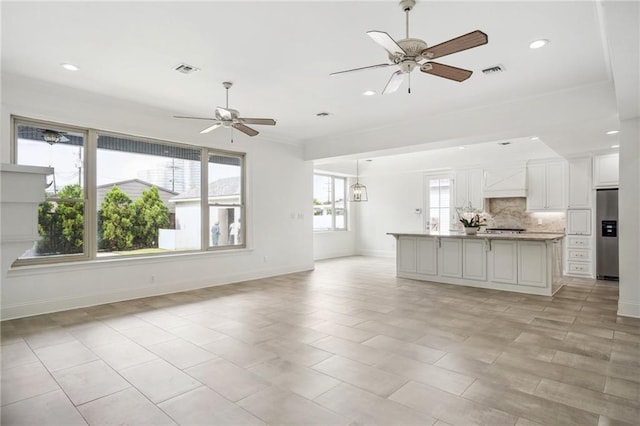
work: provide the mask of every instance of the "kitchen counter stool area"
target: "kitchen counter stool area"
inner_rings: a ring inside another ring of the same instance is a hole
[[[396,276],[403,278],[445,283],[539,295],[551,296],[562,287],[562,244],[563,234],[487,234],[467,235],[456,233],[444,232],[433,234],[388,233],[396,238]]]

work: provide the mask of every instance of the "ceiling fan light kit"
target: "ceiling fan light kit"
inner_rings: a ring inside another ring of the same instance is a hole
[[[346,70],[332,73],[331,76],[351,72],[391,66],[395,66],[399,69],[393,73],[382,92],[384,94],[392,93],[398,90],[407,74],[410,78],[410,74],[417,66],[422,72],[455,81],[461,82],[467,79],[472,75],[472,71],[435,62],[430,60],[448,55],[483,45],[488,43],[488,36],[479,29],[434,46],[429,47],[423,40],[409,37],[409,13],[416,4],[416,0],[401,0],[400,6],[406,15],[406,38],[396,41],[387,33],[382,31],[370,31],[366,34],[375,42],[387,51],[390,63],[386,63]],[[410,79],[408,91],[410,94]]]
[[[276,121],[269,118],[252,118],[240,117],[239,111],[234,109],[229,108],[229,90],[234,83],[228,82],[223,82],[222,84],[226,91],[226,107],[217,107],[215,111],[215,118],[205,117],[181,116],[174,116],[174,118],[204,120],[213,121],[214,123],[200,132],[202,134],[208,133],[220,127],[235,129],[240,131],[250,136],[255,136],[260,133],[245,124],[264,125],[275,125]]]

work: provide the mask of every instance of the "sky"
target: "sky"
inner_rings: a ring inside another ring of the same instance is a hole
[[[64,185],[80,183],[84,177],[83,161],[85,153],[83,147],[61,144],[50,145],[45,142],[22,139],[18,139],[17,160],[18,164],[49,167],[54,166],[56,185],[59,191]],[[97,153],[97,185],[102,185],[130,179],[144,179],[140,172],[147,170],[170,170],[172,166],[171,158],[126,152],[99,149]],[[209,180],[213,181],[227,177],[239,176],[240,171],[238,166],[217,165],[213,169],[215,173],[210,173]],[[179,173],[178,167],[175,172]]]

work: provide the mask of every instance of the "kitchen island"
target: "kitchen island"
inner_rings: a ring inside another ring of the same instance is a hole
[[[565,234],[545,233],[498,234],[479,233],[474,235],[452,232],[439,232],[437,233],[388,233],[396,238],[396,264],[398,277],[531,294],[551,296],[562,287],[562,240]]]

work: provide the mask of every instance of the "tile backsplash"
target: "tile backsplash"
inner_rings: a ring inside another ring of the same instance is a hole
[[[488,227],[496,227],[523,228],[530,232],[555,232],[564,233],[566,226],[566,218],[564,212],[526,212],[526,198],[493,198],[485,200],[486,210],[492,218],[488,221]]]

